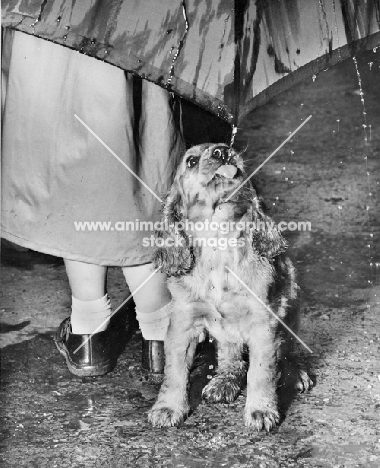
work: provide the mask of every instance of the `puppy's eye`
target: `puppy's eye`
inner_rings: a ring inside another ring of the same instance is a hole
[[[190,156],[186,161],[186,163],[187,167],[191,168],[195,167],[198,163],[199,159],[199,157],[195,156]]]

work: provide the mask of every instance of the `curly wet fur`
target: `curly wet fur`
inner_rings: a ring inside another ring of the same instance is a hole
[[[187,415],[189,408],[187,393],[188,372],[192,362],[199,335],[206,329],[218,342],[218,372],[203,390],[203,397],[210,402],[230,402],[236,399],[247,377],[247,397],[244,414],[245,425],[270,431],[280,420],[277,404],[276,385],[279,373],[277,364],[284,354],[291,352],[292,342],[290,335],[279,328],[278,322],[243,284],[236,278],[234,274],[284,321],[296,331],[298,322],[297,289],[293,265],[285,255],[286,243],[271,218],[264,213],[261,201],[252,186],[244,185],[230,200],[226,200],[245,178],[242,156],[222,144],[205,144],[194,147],[187,151],[178,169],[174,183],[166,200],[163,215],[163,229],[156,234],[164,242],[156,251],[154,261],[169,276],[168,285],[173,298],[173,310],[165,345],[166,364],[164,380],[157,401],[149,413],[149,419],[154,426],[178,425]],[[228,231],[221,229],[217,231],[205,225],[206,221],[219,223],[238,222]],[[234,177],[221,175],[221,166],[234,166],[236,173]],[[184,224],[186,220],[194,223],[203,222],[204,230]],[[242,356],[245,346],[249,349],[249,368]],[[312,384],[308,377],[303,380],[305,390]],[[207,244],[196,243],[201,239],[206,239]],[[233,243],[224,248],[228,239]]]

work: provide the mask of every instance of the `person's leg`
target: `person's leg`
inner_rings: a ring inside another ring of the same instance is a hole
[[[171,297],[166,285],[166,276],[159,271],[149,278],[154,269],[151,263],[139,266],[131,267],[124,267],[123,272],[130,290],[133,295],[136,307],[136,314],[143,337],[142,356],[142,367],[147,370],[154,373],[162,373],[164,368],[164,340],[169,324],[171,309]]]
[[[168,327],[170,314],[170,305],[171,297],[166,285],[166,276],[158,270],[148,281],[147,279],[154,271],[152,264],[139,265],[141,266],[127,267],[123,267],[123,273],[134,300],[136,307],[136,313],[144,339],[163,341]]]
[[[57,348],[64,357],[70,372],[80,377],[102,375],[110,371],[113,366],[113,361],[109,337],[107,330],[111,314],[111,305],[106,292],[106,282],[107,268],[97,265],[74,261],[65,259],[65,266],[72,293],[72,311],[71,316],[65,319],[60,325],[54,339]]]
[[[107,267],[86,263],[64,259],[65,266],[72,294],[75,298],[84,301],[90,301],[98,299],[104,296],[106,292],[106,281]]]
[[[73,334],[89,334],[103,331],[107,328],[111,311],[111,305],[106,292],[106,283],[107,267],[75,261],[65,259],[64,261],[69,282],[72,293],[72,303],[71,326]]]

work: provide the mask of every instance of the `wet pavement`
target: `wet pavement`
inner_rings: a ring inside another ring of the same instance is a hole
[[[279,389],[284,417],[280,426],[269,435],[244,428],[242,415],[245,398],[244,393],[232,404],[205,405],[200,398],[201,388],[212,374],[215,364],[211,347],[203,351],[192,374],[191,389],[192,413],[180,428],[151,428],[147,420],[147,412],[157,396],[159,381],[140,369],[140,338],[132,312],[126,308],[116,317],[118,321],[120,355],[116,368],[104,377],[80,380],[70,374],[52,342],[53,329],[69,314],[70,294],[62,262],[58,259],[3,245],[1,307],[2,384],[1,389],[1,466],[8,467],[254,467],[380,467],[380,254],[379,246],[380,124],[380,49],[358,58],[363,85],[365,112],[362,104],[354,62],[350,60],[286,92],[247,118],[238,133],[239,146],[247,146],[246,159],[255,168],[310,114],[313,118],[257,175],[257,183],[276,221],[311,221],[311,232],[284,232],[291,245],[290,253],[297,267],[302,293],[303,318],[300,335],[313,351],[312,356],[299,344],[299,355],[314,377],[317,385],[309,394],[296,395],[289,389]],[[120,269],[110,269],[109,292],[115,308],[128,295]]]

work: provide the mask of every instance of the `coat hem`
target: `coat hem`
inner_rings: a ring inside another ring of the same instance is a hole
[[[152,254],[138,257],[131,257],[118,260],[103,258],[96,258],[83,255],[39,244],[33,241],[19,237],[1,229],[1,237],[19,246],[50,255],[70,260],[93,264],[101,266],[119,267],[136,266],[151,263]]]

